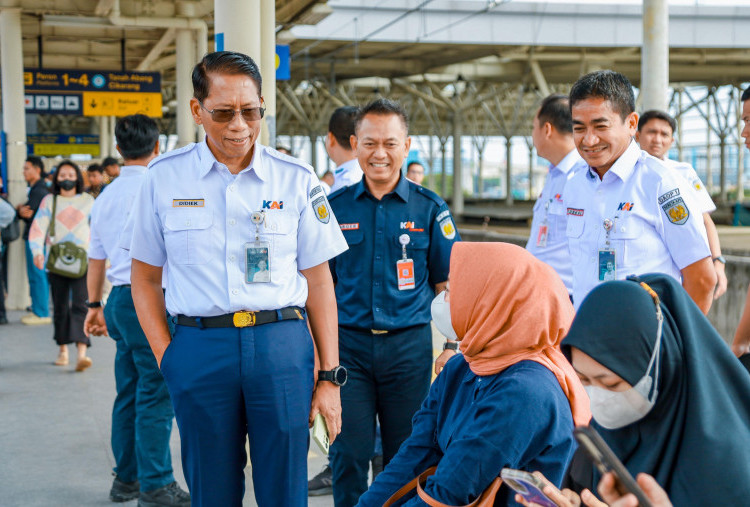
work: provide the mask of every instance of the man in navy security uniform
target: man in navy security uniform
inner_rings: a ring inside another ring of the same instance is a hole
[[[182,444],[183,467],[194,506],[241,506],[244,492],[245,441],[248,437],[255,495],[259,506],[303,507],[307,505],[307,480],[308,424],[319,412],[324,418],[332,441],[340,428],[339,386],[346,381],[338,362],[336,304],[328,260],[346,250],[346,243],[311,166],[257,143],[264,111],[259,68],[248,55],[226,51],[207,54],[195,67],[192,75],[194,95],[189,104],[195,122],[204,126],[206,139],[166,154],[152,162],[133,209],[133,234],[128,246],[132,260],[132,291],[138,317],[159,365],[172,398]],[[162,268],[168,262],[166,308],[177,322],[171,338],[165,315],[165,296],[161,291]],[[320,360],[319,383],[314,387],[314,338]]]
[[[381,424],[384,467],[396,453],[400,445],[411,433],[411,420],[429,391],[432,360],[432,342],[430,306],[435,294],[444,290],[447,282],[451,246],[459,238],[447,204],[433,192],[407,180],[400,172],[410,146],[407,116],[400,105],[385,99],[379,99],[362,108],[357,115],[355,135],[350,140],[365,176],[360,182],[333,193],[328,197],[350,249],[330,262],[336,288],[339,322],[339,351],[341,363],[349,372],[348,382],[341,390],[342,412],[342,432],[331,447],[334,499],[336,507],[353,506],[367,487],[367,474],[374,443],[376,414]]]

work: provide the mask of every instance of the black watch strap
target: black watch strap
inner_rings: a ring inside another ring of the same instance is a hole
[[[348,378],[348,373],[345,367],[339,365],[331,370],[318,370],[318,382],[325,381],[333,383],[334,385],[341,386],[345,385]]]
[[[726,259],[722,256],[721,255],[713,258],[712,257],[712,261],[718,261],[723,264],[726,264]]]
[[[99,301],[91,302],[87,300],[85,303],[88,309],[89,308],[90,309],[101,308],[103,305],[101,300]]]
[[[457,351],[459,345],[457,341],[446,341],[443,346],[443,351],[448,350]]]

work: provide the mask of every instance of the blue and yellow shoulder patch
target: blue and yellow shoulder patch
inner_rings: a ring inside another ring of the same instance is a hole
[[[680,194],[679,188],[676,188],[659,196],[658,201],[659,204],[670,222],[677,225],[681,225],[687,222],[690,214],[687,206]]]

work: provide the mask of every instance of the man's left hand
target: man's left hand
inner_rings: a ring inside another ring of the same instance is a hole
[[[728,282],[725,272],[725,264],[714,260],[714,266],[716,271],[717,279],[717,284],[715,288],[713,299],[716,300],[724,294],[727,290],[727,286]]]
[[[84,323],[84,333],[88,336],[94,335],[97,336],[106,336],[108,333],[106,323],[104,318],[103,309],[101,308],[89,308]]]
[[[312,426],[315,416],[319,413],[324,417],[327,426],[330,442],[333,443],[338,434],[341,432],[341,426],[342,422],[341,415],[341,410],[340,387],[328,381],[318,382],[313,395],[312,404],[309,420],[309,425]]]

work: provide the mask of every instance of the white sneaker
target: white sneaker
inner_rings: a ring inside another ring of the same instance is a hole
[[[25,325],[47,325],[52,323],[51,317],[40,317],[32,313],[22,317],[21,322]]]

